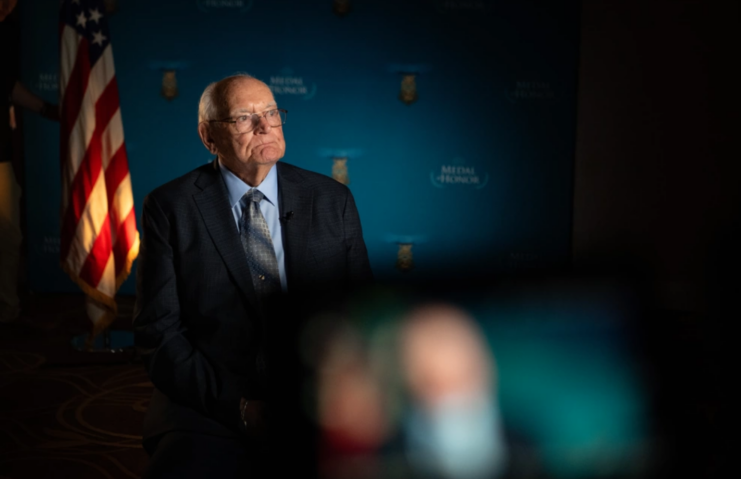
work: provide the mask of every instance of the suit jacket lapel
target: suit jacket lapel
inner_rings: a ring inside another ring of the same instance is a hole
[[[230,273],[249,302],[256,306],[257,298],[254,290],[247,260],[241,244],[229,203],[227,189],[221,177],[218,165],[215,160],[212,168],[203,172],[196,181],[196,184],[202,191],[194,195],[194,199],[209,233],[218,252]]]
[[[304,269],[307,263],[305,255],[312,221],[312,210],[313,194],[311,190],[304,187],[301,175],[298,171],[285,164],[277,162],[278,183],[280,199],[280,216],[282,220],[282,234],[288,289],[290,290],[292,284],[296,284],[305,276]]]

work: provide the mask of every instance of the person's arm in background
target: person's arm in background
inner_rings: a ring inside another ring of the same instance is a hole
[[[11,92],[10,97],[11,103],[35,112],[50,120],[59,121],[59,111],[58,106],[47,102],[37,96],[27,89],[20,81],[16,81]]]

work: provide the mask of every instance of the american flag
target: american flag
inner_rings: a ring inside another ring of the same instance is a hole
[[[139,235],[136,226],[131,180],[125,147],[110,35],[103,2],[99,0],[63,0],[60,15],[61,173],[62,186],[61,223],[61,266],[87,295],[87,312],[93,324],[89,341],[109,326],[116,316],[115,294],[128,275],[139,248]]]

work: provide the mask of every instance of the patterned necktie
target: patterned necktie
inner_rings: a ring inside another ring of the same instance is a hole
[[[255,188],[251,188],[240,200],[242,208],[240,237],[250,268],[253,285],[258,296],[262,298],[281,289],[280,279],[277,261],[269,229],[259,207],[260,201],[264,198],[264,194]]]

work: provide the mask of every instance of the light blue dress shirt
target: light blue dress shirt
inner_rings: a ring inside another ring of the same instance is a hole
[[[271,237],[277,260],[282,290],[287,291],[284,251],[282,241],[282,231],[280,223],[278,185],[276,166],[274,164],[263,181],[257,188],[266,197],[260,203],[260,209],[266,221]],[[240,200],[252,187],[248,185],[222,164],[219,159],[220,170],[227,188],[231,208],[238,232],[240,228],[240,220],[242,212]]]

